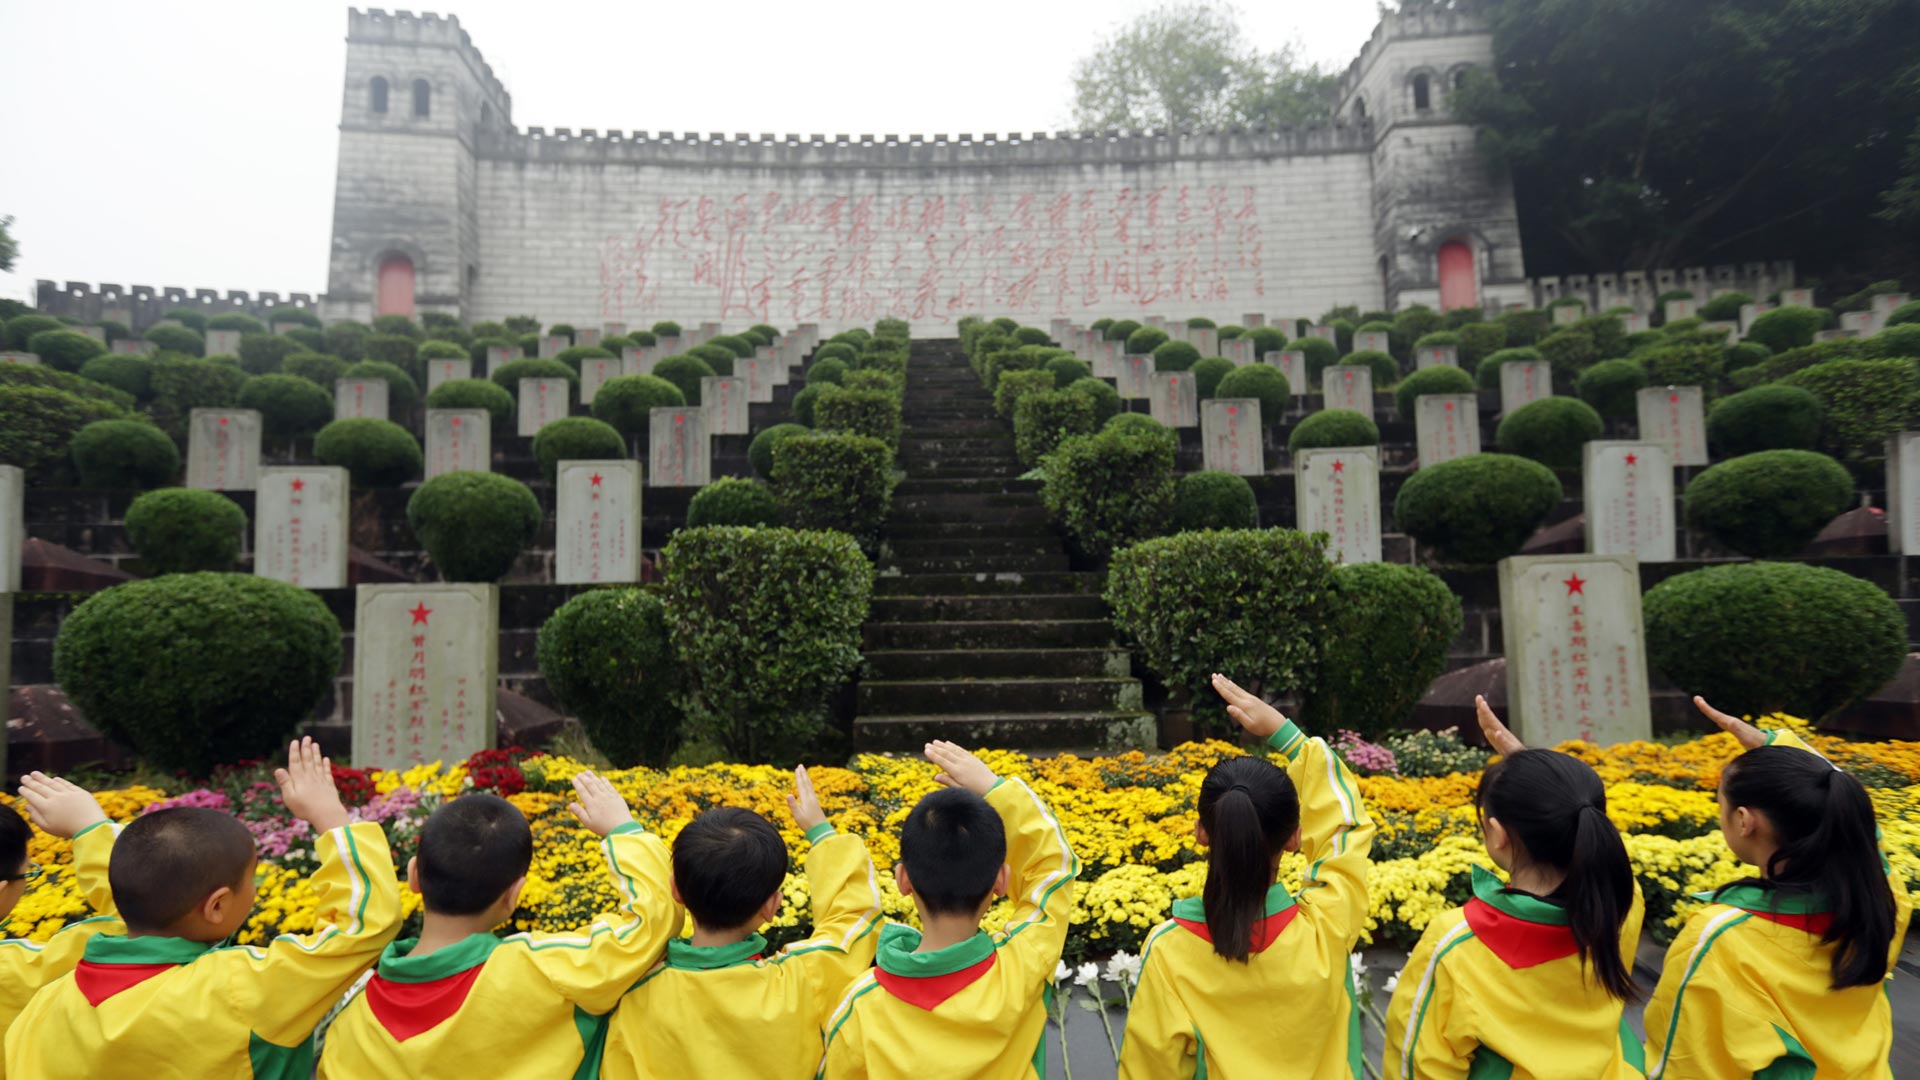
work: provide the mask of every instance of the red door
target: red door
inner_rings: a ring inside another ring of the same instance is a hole
[[[1438,267],[1440,302],[1443,311],[1478,306],[1476,267],[1472,250],[1464,241],[1454,240],[1442,245],[1438,253]]]
[[[415,314],[415,281],[414,266],[409,258],[402,256],[392,256],[382,261],[379,268],[376,302],[376,314],[383,315],[395,314],[410,317]]]

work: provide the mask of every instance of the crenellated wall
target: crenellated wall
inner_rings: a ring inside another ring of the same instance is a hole
[[[92,323],[111,318],[125,321],[138,332],[160,321],[168,311],[183,307],[197,309],[208,315],[236,312],[246,314],[270,323],[275,310],[298,309],[318,314],[321,309],[319,300],[307,293],[292,293],[283,298],[274,292],[254,293],[183,288],[172,286],[158,288],[142,285],[128,286],[37,280],[35,308],[55,315],[73,317]]]

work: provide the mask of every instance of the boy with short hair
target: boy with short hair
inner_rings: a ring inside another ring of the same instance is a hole
[[[394,942],[380,958],[373,976],[328,1028],[318,1076],[338,1080],[396,1077],[506,1080],[591,1075],[600,1058],[605,1016],[655,961],[679,927],[669,887],[669,854],[664,842],[637,825],[625,800],[606,779],[584,771],[574,777],[573,814],[601,839],[610,877],[623,902],[620,916],[602,916],[586,929],[572,934],[522,933],[503,939],[492,932],[515,911],[530,868],[533,838],[525,817],[511,803],[491,795],[467,794],[435,810],[421,830],[418,854],[408,866],[409,885],[424,898],[425,914],[420,938]]]
[[[1057,818],[1021,779],[999,778],[973,755],[948,742],[933,742],[924,751],[948,789],[928,795],[911,812],[902,831],[898,885],[915,903],[924,931],[888,923],[880,938],[876,969],[853,984],[829,1021],[819,1077],[885,1080],[946,1076],[990,1079],[1039,1077],[1044,1066],[1045,994],[1064,947],[1072,910],[1072,886],[1080,868]],[[1004,930],[988,935],[978,925],[996,894],[1011,894],[1016,907]]]
[[[755,812],[737,808],[711,809],[685,827],[674,842],[672,890],[694,920],[693,937],[668,943],[665,959],[632,989],[612,1018],[601,1075],[609,1080],[661,1077],[808,1077],[819,1062],[822,1025],[845,988],[873,963],[882,901],[865,843],[857,836],[837,833],[825,817],[805,768],[798,768],[787,806],[812,846],[805,865],[813,916],[813,935],[766,957],[766,939],[756,931],[778,914],[790,856],[774,825]]]

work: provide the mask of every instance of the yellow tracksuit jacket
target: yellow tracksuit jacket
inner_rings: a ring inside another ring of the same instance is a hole
[[[805,1078],[812,1075],[820,1059],[824,1024],[849,985],[873,964],[881,918],[881,895],[864,841],[821,824],[807,834],[812,846],[805,867],[814,914],[813,935],[765,958],[766,940],[757,933],[732,946],[698,947],[677,939],[667,944],[666,957],[624,997],[611,1019],[601,1074],[607,1080],[715,1077]]]
[[[1645,1075],[1641,1044],[1624,1021],[1624,1004],[1595,983],[1578,956],[1565,908],[1524,893],[1506,891],[1497,876],[1477,865],[1472,872],[1474,899],[1433,919],[1407,961],[1387,1013],[1385,1080],[1627,1080]],[[1619,933],[1623,959],[1630,969],[1644,920],[1644,902],[1636,882],[1633,903]]]
[[[401,914],[398,883],[385,835],[378,824],[364,823],[335,828],[315,840],[320,866],[311,879],[317,902],[314,933],[281,935],[264,947],[221,948],[172,937],[95,935],[75,972],[49,985],[28,1005],[6,1041],[8,1073],[15,1080],[192,1080],[309,1077],[312,1067],[311,1032],[398,930]]]
[[[1892,1077],[1888,1062],[1892,1041],[1891,1003],[1885,985],[1832,990],[1830,962],[1833,947],[1819,942],[1822,909],[1818,899],[1757,887],[1724,890],[1715,901],[1694,914],[1668,950],[1661,980],[1646,1010],[1648,1076],[1654,1080],[1781,1080],[1817,1077],[1821,1080],[1879,1080]],[[1901,876],[1887,869],[1897,908],[1888,979],[1893,977],[1891,961],[1898,958],[1912,910]],[[1770,744],[1815,751],[1784,729],[1771,733]]]
[[[415,940],[395,942],[381,957],[372,977],[327,1030],[319,1071],[322,1080],[369,1080],[387,1077],[509,1080],[596,1075],[604,1031],[604,1016],[657,958],[678,927],[670,889],[670,851],[662,841],[631,822],[617,828],[601,843],[611,878],[622,899],[622,913],[601,917],[578,934],[520,933],[505,939],[483,933],[424,956],[409,955]]]
[[[1157,1080],[1161,1078],[1289,1076],[1331,1079],[1363,1076],[1360,1012],[1355,1004],[1350,956],[1368,913],[1367,873],[1374,828],[1347,767],[1320,738],[1308,738],[1290,721],[1268,739],[1287,758],[1287,771],[1300,799],[1302,851],[1311,864],[1298,898],[1277,882],[1268,892],[1264,920],[1255,933],[1248,963],[1231,962],[1214,953],[1199,897],[1175,901],[1171,919],[1150,932],[1143,953],[1140,981],[1127,1022],[1119,1069],[1122,1080]]]
[[[1073,907],[1073,883],[1081,868],[1056,817],[1023,780],[1003,777],[986,796],[1005,824],[1015,910],[1005,929],[929,953],[917,953],[921,933],[901,924],[886,924],[880,936],[876,967],[851,985],[830,1018],[818,1075],[830,1079],[914,1080],[1031,1078],[1043,1075],[1048,989],[1065,944]]]
[[[44,943],[23,939],[0,939],[0,1038],[5,1034],[36,992],[56,979],[73,971],[81,960],[87,942],[101,933],[124,934],[125,928],[116,915],[107,871],[112,845],[122,826],[102,821],[78,833],[72,840],[74,878],[87,904],[97,915],[62,929]],[[0,1060],[0,1080],[8,1075]]]

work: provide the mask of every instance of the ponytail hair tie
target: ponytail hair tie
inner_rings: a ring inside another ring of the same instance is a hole
[[[1245,783],[1234,783],[1229,789],[1229,791],[1238,791],[1244,793],[1251,794],[1250,788]]]

